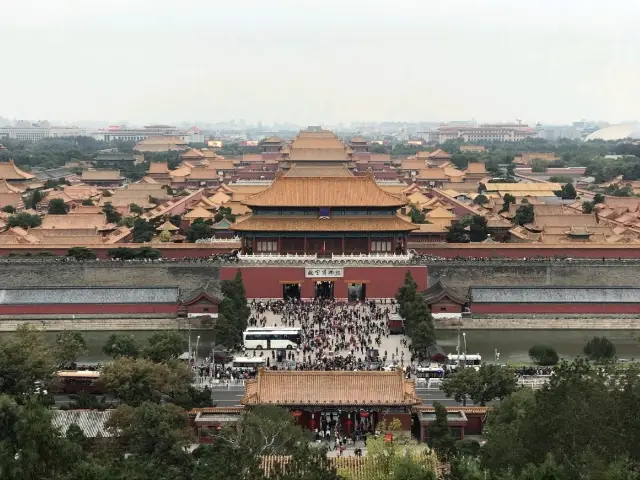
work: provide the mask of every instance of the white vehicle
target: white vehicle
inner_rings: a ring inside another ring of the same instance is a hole
[[[266,361],[264,357],[234,357],[231,366],[233,370],[241,370],[245,369],[258,368],[266,366]]]
[[[474,369],[478,370],[482,362],[482,357],[478,354],[463,354],[461,355],[451,354],[447,356],[447,370],[456,370],[459,365],[476,368]]]
[[[418,366],[415,370],[415,374],[417,378],[426,378],[424,379],[433,378],[442,378],[444,375],[444,368],[437,364],[431,364],[424,366]]]
[[[253,327],[249,327],[243,333],[244,348],[249,349],[295,349],[302,343],[302,328],[272,327],[261,328]]]

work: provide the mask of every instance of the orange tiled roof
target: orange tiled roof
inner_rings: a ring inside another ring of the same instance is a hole
[[[121,180],[120,171],[118,170],[86,170],[82,172],[81,179],[82,181],[105,180],[111,180],[116,181]]]
[[[405,380],[402,370],[389,372],[379,371],[274,371],[261,369],[256,379],[246,381],[246,392],[240,403],[246,405],[258,405],[262,404],[281,405],[340,405],[359,406],[398,405],[411,406],[421,404],[421,399],[416,395],[414,382]]]
[[[166,174],[169,172],[168,163],[166,162],[151,162],[149,166],[148,173],[151,174]]]
[[[104,214],[91,214],[77,213],[79,214],[55,215],[45,215],[39,228],[44,230],[47,229],[91,229],[101,227],[106,224],[106,219]]]
[[[21,194],[22,190],[16,187],[9,184],[6,180],[2,179],[0,179],[0,194],[5,194],[14,193]]]
[[[9,160],[8,162],[4,162],[0,163],[0,179],[11,180],[18,180],[20,181],[34,179],[35,176],[26,172],[22,170],[16,166],[13,160]]]
[[[249,206],[281,207],[290,206],[323,207],[357,207],[366,206],[389,207],[402,207],[408,202],[386,192],[378,186],[373,178],[367,175],[360,177],[319,177],[315,178],[293,177],[278,177],[267,189],[244,200],[243,203]]]
[[[402,170],[415,170],[417,171],[425,168],[426,164],[424,160],[414,159],[407,159],[403,160],[399,168]]]
[[[477,174],[485,174],[486,172],[485,164],[482,162],[472,162],[467,165],[466,173]]]
[[[191,180],[215,180],[220,178],[220,176],[216,170],[211,168],[200,167],[192,168],[188,178]]]
[[[419,171],[415,178],[417,179],[434,180],[446,180],[449,178],[443,169],[439,168],[424,168],[419,170]]]
[[[329,219],[310,218],[306,216],[276,216],[254,215],[238,222],[232,226],[232,230],[239,231],[317,231],[334,232],[357,231],[409,231],[417,229],[416,225],[397,216],[381,217],[368,216],[336,217]]]

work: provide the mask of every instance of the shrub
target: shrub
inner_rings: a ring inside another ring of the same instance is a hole
[[[529,350],[529,355],[532,360],[537,364],[543,366],[548,366],[555,365],[559,362],[559,357],[555,349],[548,345],[539,344],[532,346]]]
[[[607,337],[594,337],[584,346],[584,353],[592,360],[607,360],[612,358],[615,356],[616,350],[612,342]]]

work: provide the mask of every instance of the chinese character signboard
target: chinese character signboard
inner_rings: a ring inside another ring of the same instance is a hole
[[[341,267],[305,267],[305,278],[342,278],[344,275],[344,269]]]

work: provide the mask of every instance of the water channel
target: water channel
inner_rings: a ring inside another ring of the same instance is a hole
[[[627,330],[470,330],[466,332],[467,354],[481,354],[483,361],[491,362],[495,361],[495,351],[500,352],[499,363],[520,363],[529,361],[528,350],[532,345],[539,343],[551,345],[557,350],[561,358],[572,359],[582,354],[582,350],[587,341],[595,336],[606,336],[616,345],[617,357],[627,359],[640,358],[640,345],[637,340],[640,331]],[[146,339],[154,333],[149,331],[119,332],[83,332],[88,345],[88,354],[80,361],[99,362],[105,360],[106,356],[101,351],[102,347],[111,333],[131,333],[140,343],[146,343]],[[203,357],[210,352],[214,342],[212,331],[191,331],[192,345],[194,349],[199,334],[198,355]],[[456,330],[441,330],[437,333],[438,343],[449,353],[455,353],[458,335]],[[53,340],[55,333],[51,332],[46,334]],[[188,338],[188,332],[184,331],[185,339]]]

